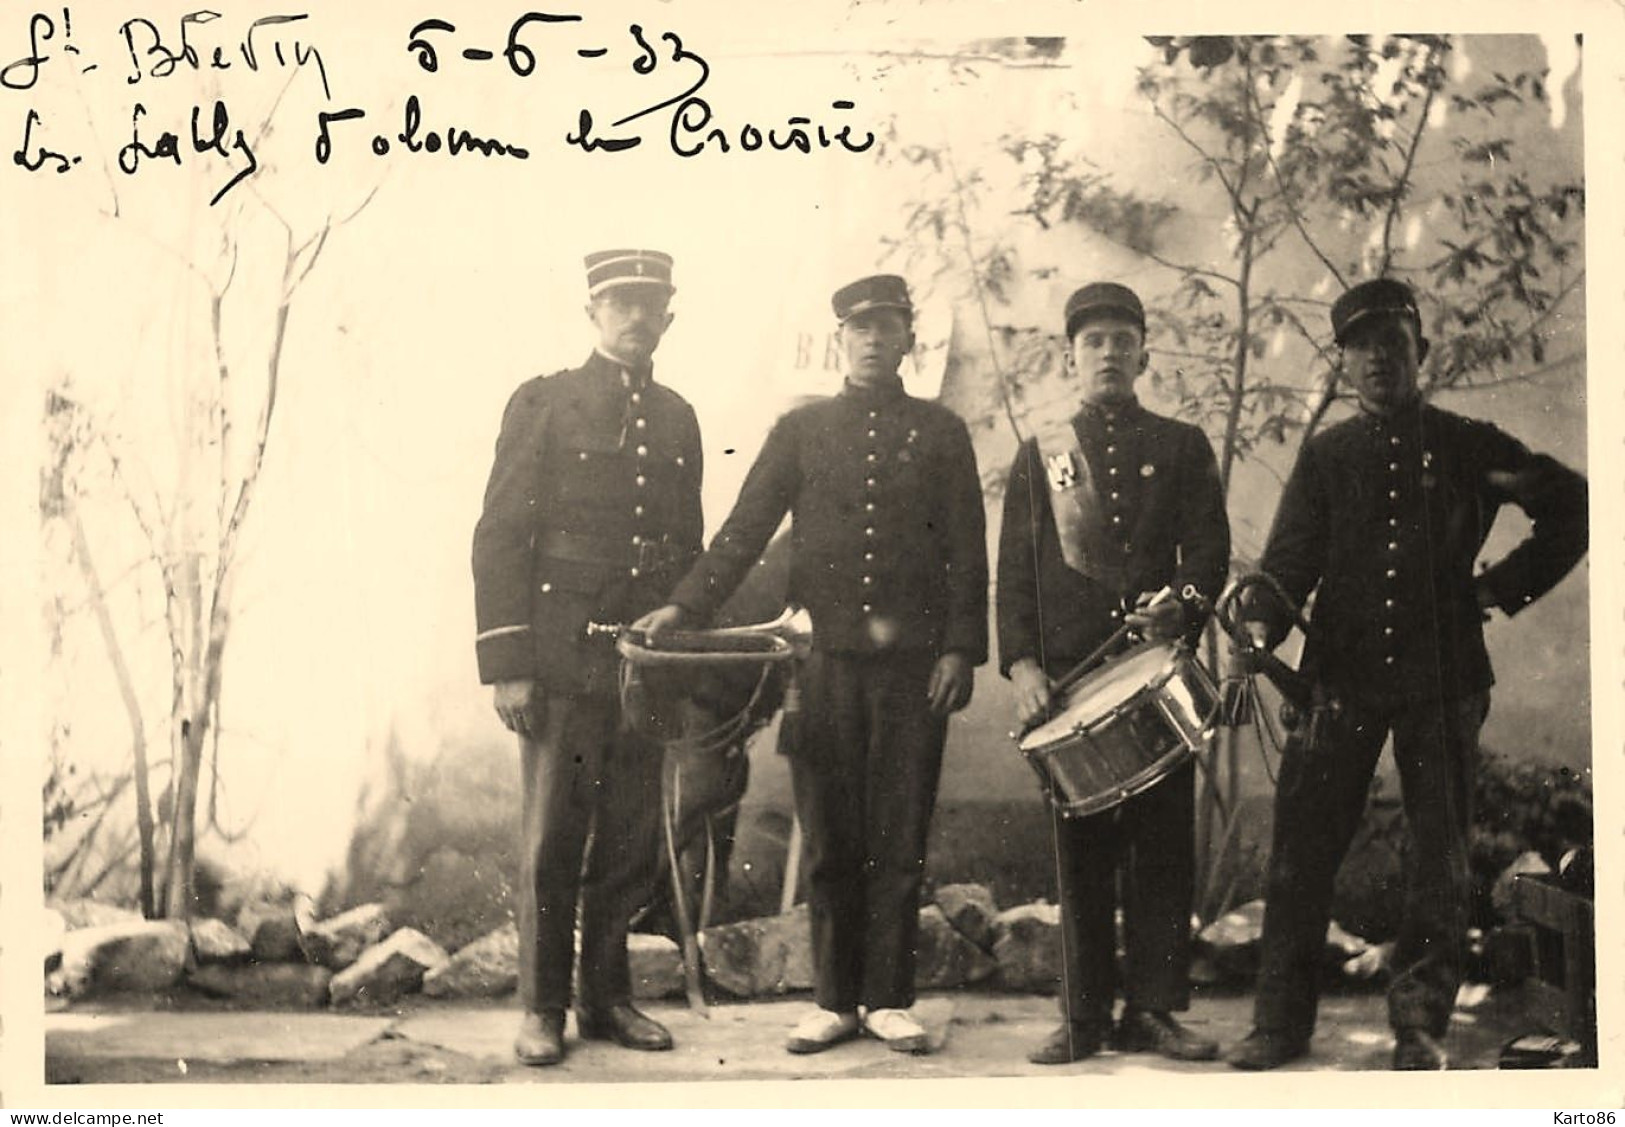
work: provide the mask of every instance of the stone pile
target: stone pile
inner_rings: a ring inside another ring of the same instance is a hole
[[[47,995],[70,1000],[125,993],[161,993],[182,988],[237,1005],[269,1009],[389,1006],[414,993],[439,998],[499,997],[512,993],[517,984],[518,934],[511,922],[450,954],[420,930],[395,926],[383,904],[366,904],[322,920],[306,898],[289,903],[245,904],[233,923],[211,918],[190,921],[147,921],[134,911],[93,901],[66,902],[47,909],[41,931]],[[635,993],[640,999],[681,995],[685,983],[678,945],[662,936],[632,935],[629,942]]]
[[[419,930],[395,927],[385,906],[371,903],[319,920],[309,901],[246,904],[234,920],[148,921],[131,911],[85,900],[57,905],[44,921],[48,993],[73,1000],[123,992],[162,992],[183,987],[234,1004],[264,1008],[390,1005],[413,993],[440,999],[496,998],[513,994],[518,980],[518,932],[512,921],[449,953]],[[1053,992],[1059,980],[1057,908],[1035,903],[1000,912],[990,892],[980,884],[943,887],[919,916],[919,986],[932,991],[982,985],[1007,990]],[[706,986],[712,995],[742,999],[809,991],[813,981],[807,908],[802,904],[789,913],[706,928],[697,938]],[[686,982],[680,948],[665,936],[632,934],[628,948],[637,999],[682,997]]]
[[[395,926],[385,905],[365,904],[321,920],[308,899],[245,905],[233,923],[208,918],[186,923],[144,920],[137,913],[88,902],[65,903],[49,911],[43,930],[48,993],[70,999],[122,992],[161,992],[183,987],[236,1004],[261,1008],[389,1006],[415,993],[438,999],[500,998],[514,993],[518,976],[519,932],[512,921],[449,953],[421,930]],[[922,991],[973,987],[1054,995],[1061,981],[1060,908],[1042,901],[1000,910],[986,886],[959,884],[941,887],[919,914],[917,982]],[[766,998],[808,991],[814,983],[807,908],[803,904],[786,913],[709,927],[697,936],[705,985],[711,997]],[[1201,928],[1195,935],[1193,982],[1250,987],[1257,970],[1264,903],[1254,900]],[[686,983],[679,945],[664,936],[633,934],[628,943],[636,999],[681,997]],[[1391,947],[1369,943],[1332,923],[1326,938],[1325,970],[1347,980],[1366,980],[1383,974]]]
[[[1201,985],[1217,985],[1244,988],[1253,986],[1258,974],[1264,910],[1264,900],[1253,900],[1238,907],[1197,930],[1193,944],[1191,981]],[[1374,944],[1345,930],[1334,920],[1328,926],[1322,958],[1323,981],[1329,983],[1340,981],[1359,982],[1376,978],[1385,973],[1393,944]]]

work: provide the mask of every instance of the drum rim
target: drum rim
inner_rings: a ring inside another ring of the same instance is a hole
[[[1145,696],[1160,691],[1175,675],[1181,658],[1199,665],[1199,661],[1178,641],[1144,642],[1117,657],[1118,662],[1158,648],[1168,651],[1163,663],[1154,676],[1141,684],[1126,698],[1095,718],[1081,725],[1073,725],[1057,736],[1040,744],[1029,745],[1027,741],[1059,716],[1038,726],[1017,740],[1018,749],[1025,754],[1038,753],[1061,742],[1114,721],[1134,708],[1140,707]],[[1097,673],[1114,663],[1108,662],[1087,675],[1073,687],[1072,694],[1080,691]]]
[[[1079,802],[1063,802],[1058,799],[1052,788],[1046,788],[1046,794],[1052,806],[1065,818],[1084,817],[1110,810],[1160,783],[1187,758],[1194,760],[1197,751],[1183,743],[1179,744],[1106,794],[1097,794]]]

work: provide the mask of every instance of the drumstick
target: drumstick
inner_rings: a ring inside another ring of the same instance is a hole
[[[1061,693],[1085,675],[1120,642],[1132,628],[1126,621],[1086,658],[1066,673],[1052,688],[1052,695]],[[1148,601],[1144,609],[1149,609],[1164,602],[1173,595],[1172,586],[1165,586]]]
[[[1132,629],[1131,625],[1125,622],[1084,659],[1073,667],[1051,686],[1051,706],[1042,714],[1024,725],[1019,733],[1011,732],[1012,738],[1020,738],[1051,718],[1065,691],[1094,669],[1099,663]],[[1171,586],[1165,586],[1146,603],[1147,609],[1163,602],[1173,594]]]

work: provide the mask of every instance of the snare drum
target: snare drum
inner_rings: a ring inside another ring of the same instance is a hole
[[[1149,788],[1195,754],[1214,728],[1220,694],[1206,670],[1181,644],[1146,643],[1092,671],[1067,691],[1059,714],[1023,735],[1018,748],[1035,770],[1049,799],[1065,817],[1079,817],[1104,811]]]

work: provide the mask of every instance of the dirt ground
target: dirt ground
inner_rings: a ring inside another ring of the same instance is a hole
[[[897,1055],[874,1041],[858,1041],[817,1056],[793,1057],[781,1048],[785,1031],[809,1008],[806,999],[714,1006],[703,1016],[678,1003],[646,1007],[671,1027],[678,1046],[673,1052],[645,1054],[576,1039],[573,1022],[567,1030],[567,1060],[559,1067],[532,1070],[516,1064],[510,1050],[518,1014],[511,1000],[479,1005],[417,999],[392,1010],[332,1012],[243,1011],[185,999],[131,1000],[75,1006],[46,1016],[45,1080],[49,1084],[503,1084],[703,1080],[880,1079],[1233,1072],[1221,1063],[1191,1064],[1110,1052],[1060,1069],[1029,1065],[1024,1056],[1056,1023],[1055,1000],[1029,996],[962,993],[924,997],[915,1009],[933,1037],[933,1053],[920,1056]],[[1386,1070],[1391,1045],[1381,993],[1352,993],[1325,998],[1312,1056],[1286,1071]],[[1494,1069],[1505,1043],[1532,1030],[1514,993],[1483,993],[1457,1009],[1449,1044],[1454,1069]],[[1203,992],[1185,1017],[1189,1025],[1228,1044],[1247,1032],[1251,996]]]

